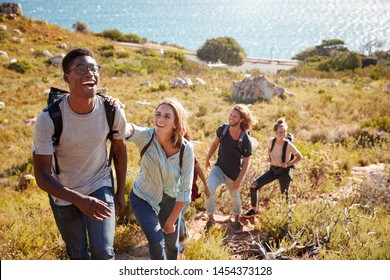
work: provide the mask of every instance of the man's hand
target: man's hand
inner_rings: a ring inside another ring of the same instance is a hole
[[[91,218],[97,221],[101,221],[111,217],[112,213],[111,209],[108,206],[108,204],[96,198],[89,196],[84,196],[75,206],[79,208],[82,212]]]
[[[234,191],[238,191],[240,187],[240,181],[237,181],[237,180],[233,182],[232,189]]]

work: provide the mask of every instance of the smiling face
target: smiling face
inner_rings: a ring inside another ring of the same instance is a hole
[[[236,110],[232,109],[229,116],[229,125],[232,127],[236,127],[234,126],[240,125],[240,124],[243,119],[241,117],[240,113]]]
[[[170,105],[165,104],[161,104],[156,110],[154,120],[155,118],[155,129],[157,133],[161,132],[162,133],[172,133],[175,128],[176,128],[175,123],[175,116],[174,111]]]
[[[280,124],[275,132],[276,136],[276,137],[278,140],[282,140],[286,137],[287,133],[287,130],[285,126],[281,125]]]
[[[71,70],[64,74],[64,80],[68,83],[71,94],[77,95],[81,97],[89,98],[94,97],[100,77],[99,72],[97,68],[93,66],[97,66],[95,59],[90,56],[77,56],[71,63],[69,69]],[[87,67],[87,72],[84,68]]]

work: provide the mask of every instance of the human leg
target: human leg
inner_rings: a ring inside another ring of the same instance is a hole
[[[115,221],[115,208],[113,190],[111,186],[107,186],[99,189],[91,194],[90,196],[97,198],[107,203],[112,212],[112,216],[102,221],[96,221],[85,215],[84,216],[86,221],[89,240],[91,256],[92,259],[97,260],[106,260],[115,258],[114,249]]]
[[[210,192],[210,196],[206,199],[206,214],[208,215],[209,221],[213,221],[214,220],[213,216],[215,209],[215,192],[217,188],[223,181],[223,172],[218,166],[214,166],[211,171],[207,181],[208,187]]]
[[[267,170],[266,172],[257,178],[253,181],[250,187],[251,203],[252,209],[256,212],[258,211],[257,207],[258,203],[258,190],[260,189],[267,184],[272,182],[273,181],[277,178],[275,174],[271,170]]]
[[[164,250],[165,244],[164,237],[157,215],[151,206],[145,201],[140,198],[131,191],[130,196],[130,204],[139,224],[145,235],[148,241],[149,252],[151,260],[165,260],[165,254]]]
[[[77,207],[73,205],[63,206],[56,206],[51,196],[49,195],[50,203],[57,226],[64,241],[66,245],[66,249],[69,257],[72,260],[83,260],[90,259],[88,248],[88,244],[86,231],[86,227],[84,219],[83,214]]]
[[[178,256],[178,245],[179,231],[181,220],[181,216],[180,214],[176,222],[175,232],[168,234],[164,233],[166,259],[171,260],[177,260]],[[173,209],[176,203],[176,199],[164,194],[162,200],[159,205],[160,207],[160,211],[158,217],[159,222],[162,228],[164,228],[165,224]]]
[[[183,241],[186,238],[187,234],[187,230],[185,220],[185,213],[189,207],[190,206],[190,202],[186,204],[181,213],[181,219],[179,229],[179,241]]]
[[[291,170],[289,170],[288,173],[284,174],[279,176],[280,190],[283,196],[284,195],[286,199],[287,200],[288,200],[289,194],[289,188],[292,182],[291,174]]]
[[[236,221],[238,221],[241,213],[241,200],[239,188],[238,190],[233,190],[232,188],[233,184],[233,180],[232,180],[226,176],[225,175],[224,182],[226,187],[229,193],[232,207],[232,212]]]

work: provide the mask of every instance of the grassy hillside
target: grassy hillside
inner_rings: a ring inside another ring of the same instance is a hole
[[[279,202],[277,183],[262,189],[259,196],[262,205],[267,206],[256,226],[262,232],[263,240],[270,248],[288,247],[297,240],[299,246],[285,254],[291,258],[349,259],[389,259],[390,235],[389,161],[390,101],[389,94],[384,92],[390,81],[383,79],[375,80],[347,72],[337,75],[338,79],[313,78],[305,68],[305,77],[294,71],[295,79],[286,78],[292,73],[280,73],[269,78],[296,95],[251,103],[251,109],[258,120],[252,132],[259,144],[252,157],[252,163],[242,188],[242,198],[245,208],[249,205],[249,183],[266,169],[266,146],[272,134],[272,124],[278,117],[285,116],[295,140],[305,159],[297,165],[290,206]],[[32,181],[26,191],[17,190],[21,175],[33,173],[31,154],[33,127],[24,122],[35,117],[46,105],[46,90],[52,86],[66,88],[60,68],[49,63],[44,51],[54,54],[67,53],[59,46],[65,42],[68,49],[81,46],[93,49],[102,68],[100,87],[107,87],[110,94],[117,97],[125,104],[128,121],[147,126],[151,125],[156,104],[162,97],[171,96],[178,98],[192,114],[190,121],[193,136],[200,144],[195,146],[195,151],[202,166],[218,125],[227,121],[229,110],[235,102],[230,98],[233,81],[244,79],[244,74],[224,69],[209,69],[168,52],[164,56],[152,50],[130,50],[102,38],[68,31],[44,22],[21,17],[14,21],[3,19],[1,24],[6,25],[8,30],[0,32],[0,50],[7,52],[8,58],[0,56],[0,102],[5,102],[5,108],[0,109],[0,186],[2,193],[0,200],[0,259],[65,259],[66,255],[63,243],[54,223],[46,195]],[[186,253],[186,259],[227,258],[224,245],[220,242],[222,237],[217,233],[217,238],[195,240],[188,244],[194,254]],[[119,254],[133,249],[142,237],[137,226],[130,223],[131,208],[120,219],[116,239],[116,249]],[[351,171],[354,166],[366,166],[376,163],[385,163],[385,169],[373,183],[366,178],[353,184],[355,190],[345,197],[339,193],[351,185]],[[129,144],[127,185],[129,190],[138,169],[138,154],[133,145]],[[188,88],[169,89],[169,82],[176,77],[185,76],[194,80],[198,77],[206,80],[206,85],[195,85]],[[230,214],[230,204],[223,192],[217,208],[218,213]],[[201,200],[192,210],[193,214],[205,209]],[[138,86],[147,81],[153,85],[149,88]],[[213,246],[196,246],[202,243],[213,242]],[[148,101],[151,105],[142,105],[138,101]],[[18,63],[9,63],[14,57]],[[252,75],[262,74],[255,70]],[[286,224],[289,230],[286,235]]]

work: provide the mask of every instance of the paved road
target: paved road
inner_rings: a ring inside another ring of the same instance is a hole
[[[229,67],[234,70],[244,72],[251,70],[257,69],[263,72],[268,73],[275,73],[279,70],[286,70],[294,67],[298,65],[300,61],[292,60],[283,60],[260,58],[248,57],[246,61],[243,65],[239,66],[228,66],[224,64],[208,64],[209,67]],[[177,48],[171,46],[165,45],[160,45],[149,43],[145,44],[141,44],[127,43],[118,42],[117,44],[128,47],[134,49],[147,48],[156,50],[162,53],[166,50],[177,50]],[[205,64],[206,63],[201,61],[196,57],[195,53],[187,50],[180,49],[180,51],[184,52],[187,58],[194,61]]]

